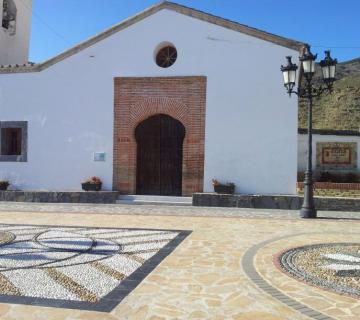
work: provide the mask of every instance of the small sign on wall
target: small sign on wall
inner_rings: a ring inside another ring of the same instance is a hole
[[[104,162],[106,157],[105,156],[105,152],[95,152],[94,155],[94,161],[99,162]]]
[[[328,147],[322,149],[322,164],[336,164],[351,165],[351,149],[348,147]]]
[[[317,152],[317,167],[321,169],[331,170],[332,169],[357,169],[357,143],[349,142],[328,142],[324,143],[319,141],[316,146]]]

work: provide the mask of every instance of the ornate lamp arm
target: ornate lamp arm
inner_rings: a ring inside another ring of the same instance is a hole
[[[289,95],[294,94],[301,98],[310,98],[308,97],[314,98],[319,97],[325,93],[332,93],[333,91],[333,87],[332,85],[322,86],[314,86],[310,84],[303,87],[304,86],[299,86],[297,91],[293,90],[292,89],[290,93],[288,91]]]

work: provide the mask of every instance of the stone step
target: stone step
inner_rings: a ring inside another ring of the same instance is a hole
[[[188,197],[166,196],[162,196],[140,195],[120,195],[116,203],[118,204],[137,205],[157,205],[188,206],[192,206],[192,197]]]

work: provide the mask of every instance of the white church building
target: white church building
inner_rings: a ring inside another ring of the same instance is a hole
[[[284,89],[280,66],[290,54],[296,60],[305,44],[173,3],[162,2],[134,16],[45,62],[34,64],[28,62],[31,14],[31,0],[0,0],[2,11],[2,24],[0,31],[0,180],[10,180],[12,189],[61,191],[80,190],[82,181],[91,176],[102,178],[104,190],[116,190],[123,194],[190,195],[195,192],[209,192],[213,190],[211,179],[236,183],[236,192],[256,194],[295,194],[297,176],[298,102],[296,97],[289,98]]]

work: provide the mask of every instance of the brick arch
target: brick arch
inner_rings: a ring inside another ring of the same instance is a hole
[[[186,127],[188,120],[188,107],[179,100],[165,97],[152,97],[143,99],[130,107],[130,114],[129,116],[130,126],[133,126],[134,128],[143,121],[152,116],[158,114],[165,114],[170,116],[179,121]]]
[[[136,194],[136,142],[134,133],[138,124],[155,114],[166,114],[181,122],[184,126],[186,134],[183,146],[183,180],[182,185],[183,195],[190,195],[195,192],[201,192],[203,188],[204,155],[205,117],[206,77],[171,77],[161,78],[115,78],[114,134],[113,189],[123,194]]]

